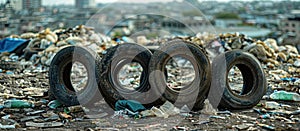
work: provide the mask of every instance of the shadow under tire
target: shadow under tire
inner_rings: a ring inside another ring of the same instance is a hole
[[[103,57],[101,61],[97,63],[97,79],[100,90],[105,100],[110,107],[115,108],[115,103],[119,100],[136,100],[142,104],[146,107],[153,107],[152,99],[152,95],[148,81],[148,67],[149,61],[152,55],[151,51],[144,47],[140,45],[133,43],[124,43],[110,48],[106,50],[107,52]],[[139,86],[133,89],[129,89],[124,87],[120,82],[118,76],[121,69],[127,64],[131,63],[134,62],[138,63],[143,69],[141,73]]]
[[[195,44],[180,40],[172,40],[163,45],[159,46],[161,47],[155,51],[150,61],[149,68],[150,77],[149,78],[149,82],[152,88],[155,88],[156,94],[160,94],[161,98],[157,100],[158,103],[162,103],[166,101],[170,101],[172,103],[177,107],[181,107],[187,105],[191,110],[197,111],[203,108],[203,103],[207,96],[210,87],[211,75],[210,64],[208,59],[202,48]],[[192,64],[195,74],[195,78],[192,82],[178,90],[175,90],[168,86],[166,72],[166,66],[169,60],[176,56],[181,57],[187,60]]]
[[[59,51],[54,57],[51,63],[49,71],[49,75],[50,89],[49,93],[52,95],[63,104],[67,106],[72,106],[81,104],[84,105],[90,104],[94,102],[98,101],[102,98],[99,90],[98,89],[97,82],[95,78],[96,72],[95,74],[96,65],[95,61],[100,59],[96,53],[86,48],[77,46],[69,46]],[[74,62],[79,62],[85,67],[87,71],[88,79],[84,89],[76,92],[72,84],[71,79],[71,74],[72,66]]]
[[[251,108],[257,104],[265,94],[267,89],[267,85],[265,75],[259,61],[252,54],[238,50],[233,51],[229,51],[219,55],[213,60],[212,65],[212,82],[208,98],[214,107],[221,109],[246,109]],[[234,92],[230,87],[229,83],[228,76],[230,69],[235,66],[240,70],[243,78],[243,84],[241,92],[238,94]]]

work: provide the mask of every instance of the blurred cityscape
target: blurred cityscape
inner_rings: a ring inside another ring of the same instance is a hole
[[[190,35],[197,32],[224,33],[229,33],[240,32],[250,37],[259,39],[272,38],[276,39],[279,44],[285,44],[300,45],[300,1],[294,1],[234,1],[225,2],[206,0],[192,0],[176,1],[160,3],[121,3],[117,2],[113,3],[96,3],[95,0],[76,0],[74,5],[44,5],[42,0],[6,0],[0,4],[0,39],[10,36],[14,34],[18,35],[27,32],[38,32],[47,28],[54,29],[67,29],[81,24],[91,26],[101,33],[112,37],[127,36],[131,36],[138,32],[157,32],[155,33],[146,33],[146,37],[150,39],[160,35],[162,30],[168,33],[166,35]]]

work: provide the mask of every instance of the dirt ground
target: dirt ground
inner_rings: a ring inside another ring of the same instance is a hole
[[[271,80],[270,75],[267,75],[268,79],[268,85],[269,89],[265,97],[258,105],[251,109],[234,111],[220,111],[215,114],[205,114],[198,112],[187,114],[180,114],[175,116],[171,116],[167,118],[152,117],[140,118],[130,118],[121,116],[113,117],[113,112],[106,112],[109,107],[103,101],[98,105],[97,112],[99,116],[97,119],[90,119],[83,111],[75,112],[66,112],[67,107],[59,107],[56,109],[52,109],[46,105],[50,102],[47,93],[49,86],[47,71],[40,70],[35,72],[16,74],[8,74],[0,73],[0,79],[1,92],[0,99],[1,103],[14,98],[34,103],[35,107],[22,109],[8,108],[1,109],[0,114],[2,118],[0,122],[2,125],[10,125],[15,124],[16,130],[99,130],[300,130],[300,103],[292,101],[275,101],[281,104],[280,109],[273,110],[265,109],[264,103],[268,101],[274,101],[267,97],[273,91],[270,87],[281,84],[287,83],[294,84],[290,82],[275,82]],[[26,125],[27,122],[46,123],[44,127],[37,127]],[[57,127],[49,123],[55,123],[56,122],[60,123]],[[38,116],[35,118],[26,120],[25,118],[31,117],[33,116]],[[299,90],[299,85],[298,89],[290,88],[289,91],[295,90],[295,92]],[[285,68],[288,69],[287,65],[282,65],[281,69]],[[269,71],[269,68],[264,71]]]

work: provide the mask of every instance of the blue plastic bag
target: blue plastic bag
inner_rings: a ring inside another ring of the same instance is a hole
[[[0,40],[0,53],[5,52],[11,52],[13,51],[20,46],[26,42],[28,40],[23,39],[13,38],[6,38],[2,40]]]

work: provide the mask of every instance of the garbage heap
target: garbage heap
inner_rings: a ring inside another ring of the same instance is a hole
[[[4,46],[0,46],[1,55],[0,56],[0,114],[2,118],[0,124],[1,129],[17,128],[34,129],[60,127],[77,129],[83,127],[70,127],[70,123],[81,122],[86,126],[93,127],[90,122],[88,125],[84,120],[89,117],[83,114],[80,106],[70,107],[64,107],[57,101],[49,101],[48,94],[49,82],[47,72],[52,59],[59,50],[68,46],[76,45],[88,47],[100,54],[108,48],[117,45],[119,43],[104,35],[95,32],[92,28],[86,27],[81,25],[73,28],[53,30],[47,29],[39,33],[25,33],[21,35],[13,35],[8,38],[11,41],[16,41],[20,38],[24,40],[18,47]],[[159,43],[163,43],[169,39],[181,39],[195,43],[206,49],[207,53],[211,59],[217,55],[230,50],[240,49],[251,53],[262,63],[268,82],[268,91],[261,102],[251,110],[235,113],[228,111],[212,111],[211,107],[200,112],[205,116],[196,117],[186,109],[182,108],[183,112],[176,110],[182,116],[187,117],[188,124],[183,122],[182,126],[177,126],[173,129],[225,129],[246,129],[259,130],[263,128],[272,130],[277,129],[299,129],[300,105],[300,57],[299,53],[295,47],[289,45],[279,46],[274,39],[267,39],[264,41],[252,39],[242,34],[237,33],[233,34],[224,34],[218,35],[206,33],[201,33],[190,37],[175,37],[156,40],[151,40],[144,39],[143,44]],[[114,123],[107,120],[100,120],[98,127],[93,129],[104,129],[127,128],[127,124]],[[157,123],[153,122],[146,124],[141,124],[135,129],[147,130],[155,128],[163,129],[167,123]],[[151,116],[162,117],[168,117],[158,110],[161,108],[153,108],[157,114],[150,113]],[[130,119],[130,116],[124,117],[123,111],[118,112],[122,115],[110,119]],[[98,110],[102,118],[109,115],[104,110]],[[141,113],[147,117],[147,110]],[[233,77],[230,81],[235,81],[238,79]],[[169,102],[167,107],[172,107]],[[169,121],[174,122],[175,118]],[[124,42],[129,39],[128,37]]]
[[[3,70],[18,69],[34,70],[39,69],[46,71],[56,53],[61,49],[72,45],[89,47],[98,53],[102,52],[105,49],[117,44],[115,41],[113,41],[108,37],[102,34],[95,32],[93,28],[86,27],[86,26],[81,25],[73,28],[65,29],[60,29],[52,31],[48,28],[38,33],[26,33],[19,35],[11,35],[8,39],[8,44],[16,44],[20,39],[28,41],[23,43],[17,47],[4,46],[4,49],[0,50],[1,52],[0,59],[1,57],[1,65],[2,71],[0,70],[1,73]],[[22,66],[17,68],[16,69],[16,65]]]

